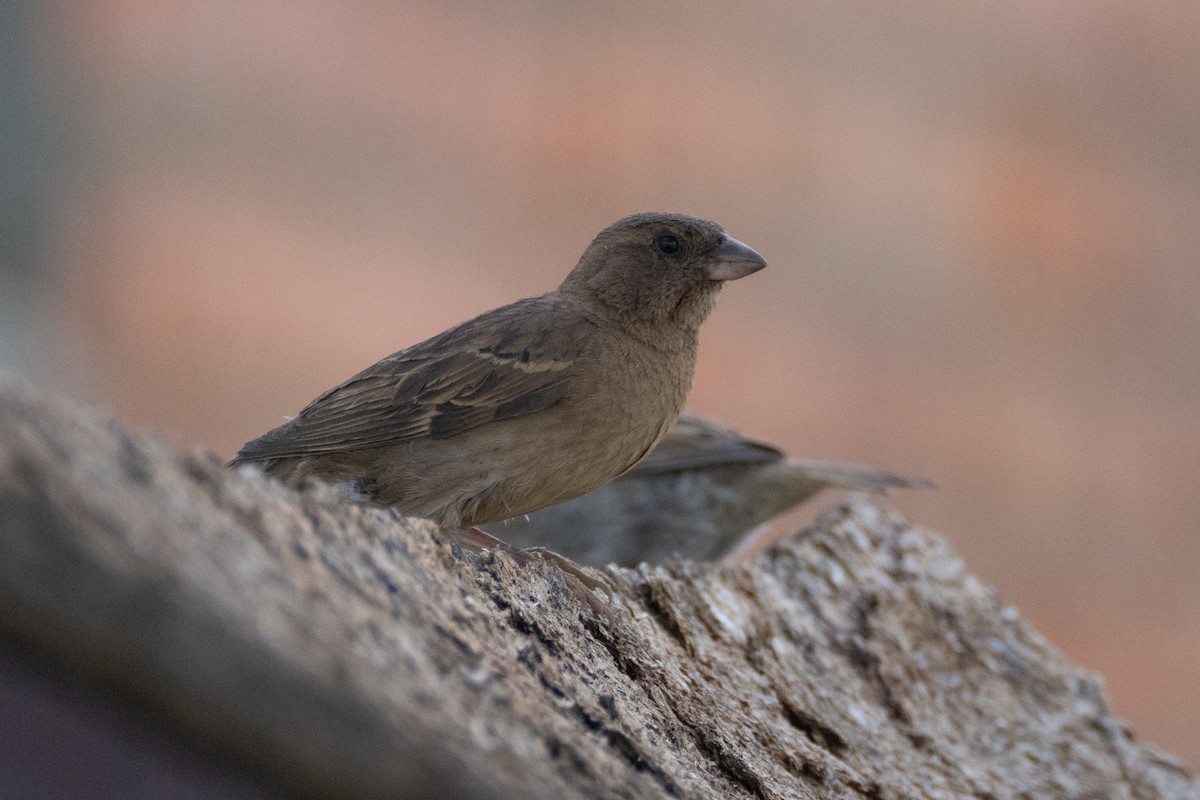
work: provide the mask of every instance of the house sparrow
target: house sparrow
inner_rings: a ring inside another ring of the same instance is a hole
[[[230,465],[253,463],[290,484],[299,485],[312,476],[350,484],[367,497],[448,528],[466,528],[527,513],[577,497],[603,485],[641,460],[670,427],[682,408],[692,382],[699,326],[712,310],[722,284],[765,268],[764,258],[711,222],[678,214],[647,213],[626,217],[598,234],[557,290],[495,309],[390,356],[316,398],[293,419],[244,445]]]
[[[486,531],[518,547],[542,546],[585,565],[656,563],[676,554],[694,560],[719,559],[734,550],[752,529],[808,499],[827,487],[883,492],[891,488],[921,488],[931,486],[927,481],[909,480],[869,467],[787,458],[774,446],[740,436],[737,432],[684,413],[644,460],[618,479],[580,498],[524,516],[487,526]]]

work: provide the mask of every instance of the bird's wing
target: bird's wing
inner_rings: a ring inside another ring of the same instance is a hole
[[[735,431],[691,415],[683,414],[644,459],[625,475],[651,475],[722,465],[774,462],[783,459],[783,453],[771,445],[746,438]]]
[[[528,299],[484,314],[442,334],[386,358],[314,400],[292,420],[245,445],[235,460],[246,461],[310,455],[396,444],[424,437],[445,439],[490,422],[512,418],[544,409],[564,397],[576,375],[578,346],[594,323],[544,297]]]
[[[807,459],[788,459],[783,469],[812,481],[820,481],[834,487],[867,491],[882,494],[891,489],[931,489],[936,487],[931,481],[920,478],[907,478],[882,470],[867,466]]]

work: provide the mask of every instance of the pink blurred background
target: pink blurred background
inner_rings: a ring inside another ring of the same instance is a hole
[[[690,408],[804,456],[862,462],[936,480],[939,490],[895,499],[911,518],[948,536],[969,565],[1077,662],[1104,674],[1117,712],[1130,718],[1138,735],[1200,766],[1200,91],[1200,5],[1186,0],[864,3],[629,2],[606,7],[551,3],[202,3],[130,1],[23,3],[8,42],[18,70],[4,78],[11,171],[3,209],[8,240],[0,267],[0,365],[182,442],[199,442],[224,456],[370,362],[488,308],[554,287],[598,229],[634,210],[676,210],[712,218],[767,257],[771,269],[728,287],[706,328]]]

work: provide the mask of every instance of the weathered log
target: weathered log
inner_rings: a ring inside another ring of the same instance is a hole
[[[962,565],[941,537],[914,527],[887,508],[854,499],[746,567],[722,568],[679,561],[663,566],[589,571],[603,587],[587,591],[552,564],[499,552],[465,553],[428,522],[344,500],[327,487],[296,493],[250,470],[229,471],[210,453],[177,449],[153,436],[129,433],[101,415],[11,384],[0,385],[0,642],[33,664],[52,664],[117,696],[171,736],[200,743],[214,760],[251,769],[269,786],[308,797],[427,797],[1200,798],[1200,787],[1174,759],[1136,741],[1126,725],[1110,714],[1098,678],[1073,665]]]

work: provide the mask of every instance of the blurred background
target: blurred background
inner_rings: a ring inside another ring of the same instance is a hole
[[[1077,662],[1104,675],[1117,712],[1131,719],[1138,735],[1200,766],[1200,91],[1200,4],[1187,0],[940,2],[627,2],[601,6],[548,2],[9,2],[0,38],[0,368],[223,456],[372,361],[491,307],[553,288],[599,229],[635,210],[676,210],[714,219],[768,258],[770,269],[729,287],[705,329],[691,409],[807,457],[862,462],[937,481],[939,490],[895,498],[909,517],[948,536],[969,565]]]

